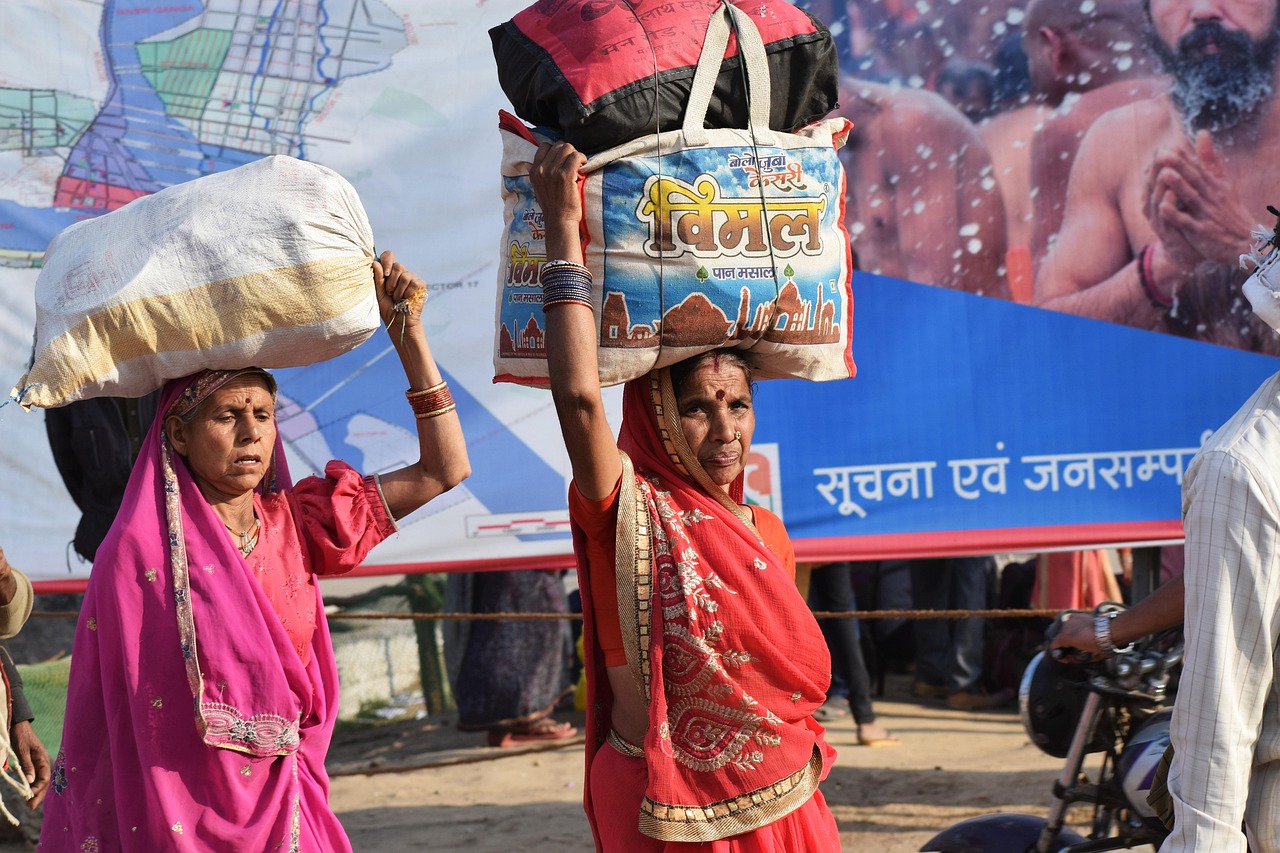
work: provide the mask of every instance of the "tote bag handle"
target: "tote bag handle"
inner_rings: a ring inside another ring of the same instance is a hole
[[[764,44],[757,28],[746,13],[724,0],[711,16],[695,73],[682,129],[686,146],[699,146],[707,144],[705,121],[711,98],[727,48],[730,29],[728,16],[732,15],[737,32],[739,55],[747,73],[749,113],[749,128],[758,142],[767,145],[775,145],[775,138],[769,126],[770,104],[770,75]]]

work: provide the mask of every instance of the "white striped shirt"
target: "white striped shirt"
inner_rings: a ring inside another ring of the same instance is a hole
[[[1183,488],[1183,515],[1186,539],[1185,608],[1186,657],[1171,728],[1175,755],[1168,782],[1175,810],[1175,828],[1160,853],[1246,851],[1246,838],[1240,826],[1247,824],[1253,853],[1280,853],[1280,700],[1275,677],[1280,631],[1280,376],[1270,377],[1240,410],[1209,439],[1190,464]]]

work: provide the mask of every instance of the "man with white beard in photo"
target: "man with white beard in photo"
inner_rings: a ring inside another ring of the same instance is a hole
[[[1173,82],[1167,95],[1121,107],[1097,119],[1086,136],[1071,173],[1062,231],[1038,272],[1035,286],[1036,302],[1043,307],[1143,328],[1169,332],[1238,348],[1280,354],[1280,339],[1252,315],[1238,288],[1247,274],[1239,271],[1238,258],[1248,247],[1247,236],[1259,223],[1271,221],[1266,207],[1280,200],[1280,120],[1275,101],[1278,49],[1277,4],[1274,0],[1149,0],[1146,6],[1153,47]]]

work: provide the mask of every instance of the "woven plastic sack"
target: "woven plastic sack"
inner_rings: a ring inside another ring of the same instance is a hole
[[[823,120],[789,135],[768,130],[769,78],[760,40],[748,17],[733,6],[722,6],[710,22],[684,129],[634,141],[590,158],[584,168],[584,255],[593,276],[593,306],[599,330],[598,355],[602,385],[617,384],[714,348],[729,347],[750,351],[755,377],[829,380],[852,377],[856,371],[851,352],[852,302],[850,241],[844,226],[845,176],[838,155],[852,125],[845,119]],[[504,143],[503,190],[506,222],[500,263],[495,346],[495,380],[538,386],[547,385],[540,278],[545,257],[543,218],[527,178],[539,139],[512,116],[504,115],[500,124]],[[752,121],[748,129],[704,129],[701,121],[727,40],[729,13],[736,19],[751,86]]]
[[[331,169],[285,156],[271,156],[237,168],[166,188],[104,215],[69,226],[50,243],[36,286],[37,328],[34,366],[9,393],[25,408],[58,406],[96,396],[139,397],[162,386],[167,380],[210,368],[282,368],[312,364],[340,355],[365,341],[380,325],[372,282],[373,236],[364,210],[352,185]]]
[[[534,125],[553,128],[582,152],[590,155],[646,134],[680,128],[709,19],[721,0],[629,0],[628,4],[585,0],[536,3],[490,31],[500,84],[519,116]],[[835,44],[827,28],[813,16],[784,0],[731,0],[751,16],[762,36],[774,93],[768,126],[789,132],[827,115],[838,103],[838,73]],[[732,38],[718,70],[706,118],[709,127],[740,127],[746,125],[747,111],[740,84],[742,74],[738,49]]]

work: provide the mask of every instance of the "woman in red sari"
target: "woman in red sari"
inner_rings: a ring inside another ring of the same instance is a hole
[[[600,851],[712,851],[722,853],[839,851],[838,830],[818,788],[835,758],[812,714],[823,702],[832,671],[825,641],[794,583],[795,557],[780,519],[763,509],[742,504],[743,472],[755,423],[749,367],[740,354],[724,349],[653,372],[626,385],[622,428],[616,445],[601,400],[596,352],[596,327],[578,233],[582,207],[577,175],[586,158],[564,142],[540,148],[530,176],[545,218],[547,258],[543,276],[550,383],[573,473],[569,502],[584,606],[589,695],[585,807]]]

